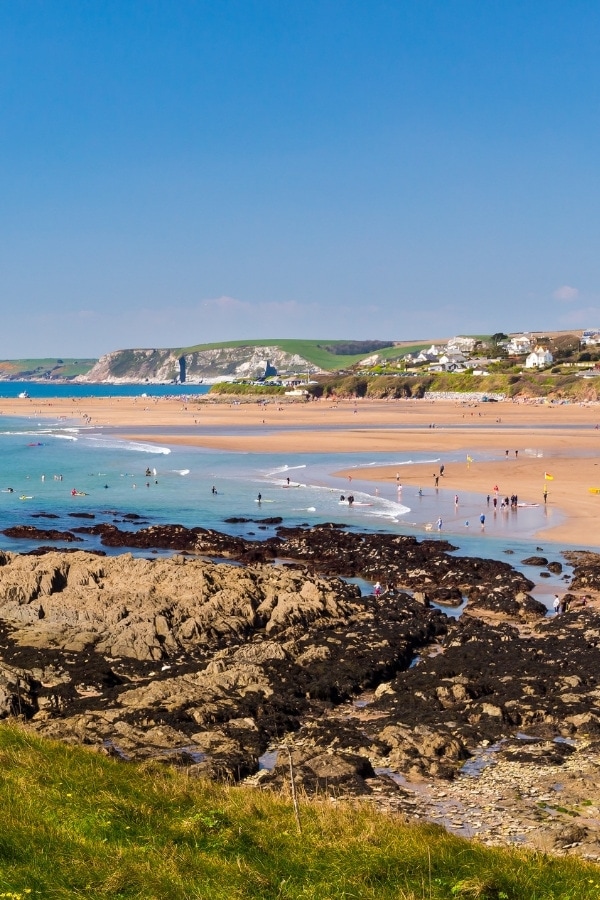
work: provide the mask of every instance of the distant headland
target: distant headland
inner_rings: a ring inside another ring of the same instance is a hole
[[[262,339],[200,344],[177,348],[139,348],[115,350],[97,359],[67,359],[59,358],[0,360],[0,381],[31,381],[115,384],[148,383],[173,384],[212,384],[227,392],[280,391],[301,388],[310,397],[334,392],[339,396],[420,397],[429,392],[477,392],[500,396],[555,396],[576,399],[597,399],[600,394],[600,330],[589,329],[571,332],[534,332],[514,334],[468,335],[415,341]]]

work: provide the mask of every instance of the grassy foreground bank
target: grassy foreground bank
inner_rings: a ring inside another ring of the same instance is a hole
[[[0,731],[0,898],[142,898],[146,900],[264,898],[371,898],[379,900],[438,900],[442,898],[485,898],[489,900],[541,900],[560,897],[581,900],[600,897],[600,868],[571,859],[491,849],[452,837],[436,826],[407,826],[362,806],[354,808],[317,802],[300,804],[302,834],[298,832],[292,804],[271,794],[245,789],[220,787],[159,766],[149,769],[118,762],[89,751],[43,740],[17,726],[3,725]]]

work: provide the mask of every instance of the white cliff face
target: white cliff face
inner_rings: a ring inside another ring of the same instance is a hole
[[[186,380],[190,381],[247,378],[263,375],[268,361],[278,372],[317,372],[315,366],[296,354],[290,354],[274,346],[250,346],[246,347],[216,348],[185,354]],[[77,380],[87,382],[127,383],[144,381],[167,382],[179,380],[181,355],[175,351],[166,349],[131,349],[111,352],[102,357],[88,373]]]
[[[378,354],[373,354],[367,357],[366,357],[361,361],[361,365],[366,366],[375,366],[385,361],[383,357]]]

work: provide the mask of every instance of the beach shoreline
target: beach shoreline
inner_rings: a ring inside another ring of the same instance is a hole
[[[440,479],[439,488],[459,494],[463,492],[481,495],[482,511],[487,511],[487,499],[497,485],[499,499],[516,494],[521,502],[543,504],[546,489],[546,505],[562,512],[565,520],[538,533],[540,539],[573,545],[600,546],[595,527],[600,504],[600,495],[590,492],[590,488],[600,488],[600,409],[592,404],[485,403],[419,400],[401,401],[364,400],[293,402],[216,402],[207,398],[187,402],[179,398],[150,398],[2,399],[1,414],[41,419],[71,420],[91,428],[109,428],[125,440],[258,453],[329,453],[339,455],[349,452],[391,453],[427,453],[443,462],[445,454],[464,454],[464,463],[451,462]],[[435,471],[424,470],[422,464],[403,465],[399,476],[403,485],[432,488]],[[351,477],[384,485],[398,481],[395,466],[374,466],[362,470],[352,469]],[[350,473],[343,470],[333,473],[345,477]]]

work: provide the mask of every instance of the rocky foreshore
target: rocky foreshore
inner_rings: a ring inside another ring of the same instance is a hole
[[[268,519],[273,535],[260,541],[198,528],[154,526],[125,530],[115,524],[81,525],[65,531],[33,529],[40,540],[71,540],[68,551],[41,549],[30,555],[0,552],[0,715],[20,717],[43,735],[84,743],[126,759],[158,759],[184,766],[195,775],[288,789],[291,767],[298,790],[333,798],[360,797],[409,816],[427,818],[491,843],[516,841],[545,849],[600,857],[600,801],[597,797],[600,747],[600,612],[593,599],[600,588],[600,557],[585,552],[569,556],[571,610],[553,618],[530,594],[534,584],[506,562],[453,556],[449,543],[394,535],[349,533],[336,526],[285,528]],[[172,558],[109,557],[78,549],[76,538],[92,533],[106,546],[172,550]],[[382,595],[362,594],[351,578],[383,583]],[[447,616],[439,607],[465,604],[461,618]],[[539,557],[527,563],[544,571],[557,565]],[[591,600],[580,606],[581,591]]]

